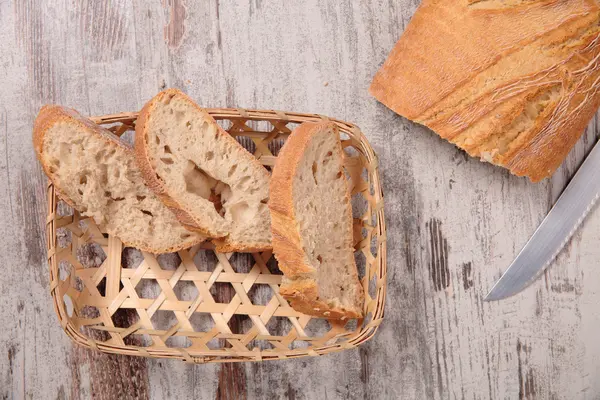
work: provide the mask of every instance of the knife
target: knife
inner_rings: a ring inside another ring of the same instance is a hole
[[[591,209],[600,195],[600,140],[594,147],[548,214],[507,270],[495,284],[484,300],[493,301],[504,299],[520,292],[534,281],[551,263],[575,232]]]

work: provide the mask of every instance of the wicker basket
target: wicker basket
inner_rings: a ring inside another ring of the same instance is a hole
[[[108,235],[90,219],[83,217],[58,199],[52,184],[48,186],[48,213],[46,229],[51,293],[61,326],[76,343],[108,353],[180,359],[193,363],[271,360],[320,355],[354,347],[370,339],[383,319],[386,286],[386,236],[382,192],[377,167],[377,158],[364,136],[355,125],[331,119],[339,126],[346,155],[344,164],[352,187],[356,259],[365,292],[365,320],[336,322],[311,317],[293,310],[279,294],[281,275],[271,251],[251,254],[215,253],[213,245],[203,244],[174,254],[158,256],[124,247],[119,239]],[[236,109],[209,109],[210,114],[268,168],[273,165],[277,152],[295,125],[303,122],[329,119],[319,115]],[[137,112],[92,118],[121,137],[134,129]]]

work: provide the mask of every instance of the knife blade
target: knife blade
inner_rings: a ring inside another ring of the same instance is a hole
[[[600,195],[600,140],[594,147],[543,221],[509,267],[495,284],[484,300],[489,301],[497,301],[515,295],[531,284],[551,263],[570,239],[585,218]]]

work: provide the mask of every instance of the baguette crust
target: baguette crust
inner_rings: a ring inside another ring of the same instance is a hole
[[[509,169],[515,175],[528,177],[535,182],[551,175],[558,167],[581,135],[600,104],[599,84],[600,72],[600,6],[594,0],[554,0],[510,1],[490,0],[463,2],[424,0],[404,33],[375,77],[370,88],[371,94],[394,111],[433,130],[443,138],[455,144],[473,156]]]
[[[269,207],[271,211],[273,250],[285,278],[280,288],[280,294],[290,302],[293,308],[306,314],[331,319],[362,318],[362,310],[356,310],[330,305],[319,299],[318,286],[315,280],[309,276],[316,272],[304,251],[296,219],[293,195],[294,178],[301,162],[304,153],[314,133],[329,125],[337,131],[335,124],[327,122],[317,123],[307,123],[302,124],[295,129],[278,155],[271,178]],[[352,225],[352,217],[351,210],[348,206],[347,211],[348,224]],[[350,205],[350,196],[348,191],[342,203]],[[362,287],[357,278],[357,293],[362,293]]]
[[[55,105],[45,105],[41,109],[34,123],[33,138],[34,149],[42,167],[45,173],[53,184],[57,195],[70,206],[75,209],[81,209],[74,201],[64,194],[49,166],[43,159],[43,148],[45,135],[49,128],[62,121],[72,123],[80,126],[91,134],[96,135],[105,142],[107,146],[117,146],[133,157],[134,155],[132,150],[109,131],[95,124],[90,120],[83,117],[74,110],[68,108]],[[189,239],[182,241],[180,245],[163,248],[150,248],[146,243],[139,241],[130,241],[122,240],[125,245],[137,248],[141,250],[156,254],[175,252],[187,248],[204,241],[202,237],[193,235]]]
[[[154,107],[166,97],[172,98],[176,96],[183,98],[194,106],[200,112],[204,114],[205,119],[217,127],[217,135],[239,146],[239,143],[217,124],[213,117],[195,103],[189,96],[177,89],[171,88],[161,92],[144,105],[139,114],[136,124],[135,144],[134,148],[137,162],[146,183],[157,195],[162,202],[173,212],[181,224],[187,229],[212,238],[218,252],[255,252],[268,250],[272,248],[270,242],[260,246],[251,246],[247,244],[232,242],[228,237],[224,237],[211,230],[200,227],[189,212],[169,193],[166,186],[155,171],[152,159],[149,154],[147,140],[148,133],[147,124]],[[253,155],[245,151],[241,156],[241,162],[255,164],[269,174]]]

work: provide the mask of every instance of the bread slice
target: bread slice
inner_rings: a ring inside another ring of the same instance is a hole
[[[135,152],[137,160],[146,182],[173,211],[179,220],[186,228],[220,240],[214,241],[218,251],[259,251],[271,248],[270,218],[267,202],[269,197],[269,172],[232,137],[220,127],[210,115],[179,90],[169,89],[158,94],[143,107],[136,124]]]
[[[156,254],[176,251],[201,242],[204,238],[185,229],[149,188],[145,185],[135,161],[134,152],[109,131],[100,127],[73,110],[57,106],[43,106],[34,124],[33,140],[37,156],[45,172],[53,183],[60,197],[83,215],[93,217],[96,222],[104,225],[108,233],[118,237],[127,245]]]
[[[278,156],[271,179],[271,196],[269,204],[272,218],[273,246],[274,253],[285,276],[279,293],[290,302],[293,308],[306,314],[333,319],[360,318],[363,314],[364,294],[358,276],[353,247],[352,212],[348,187],[343,167],[343,152],[337,127],[334,123],[304,123],[293,131]]]
[[[443,138],[455,144],[473,156],[508,169],[515,175],[528,177],[535,182],[551,175],[557,168],[577,141],[600,105],[600,62],[600,3],[595,0],[546,1],[542,0],[483,0],[453,1],[423,0],[402,36],[373,80],[370,91],[381,102],[396,112],[433,130]]]

